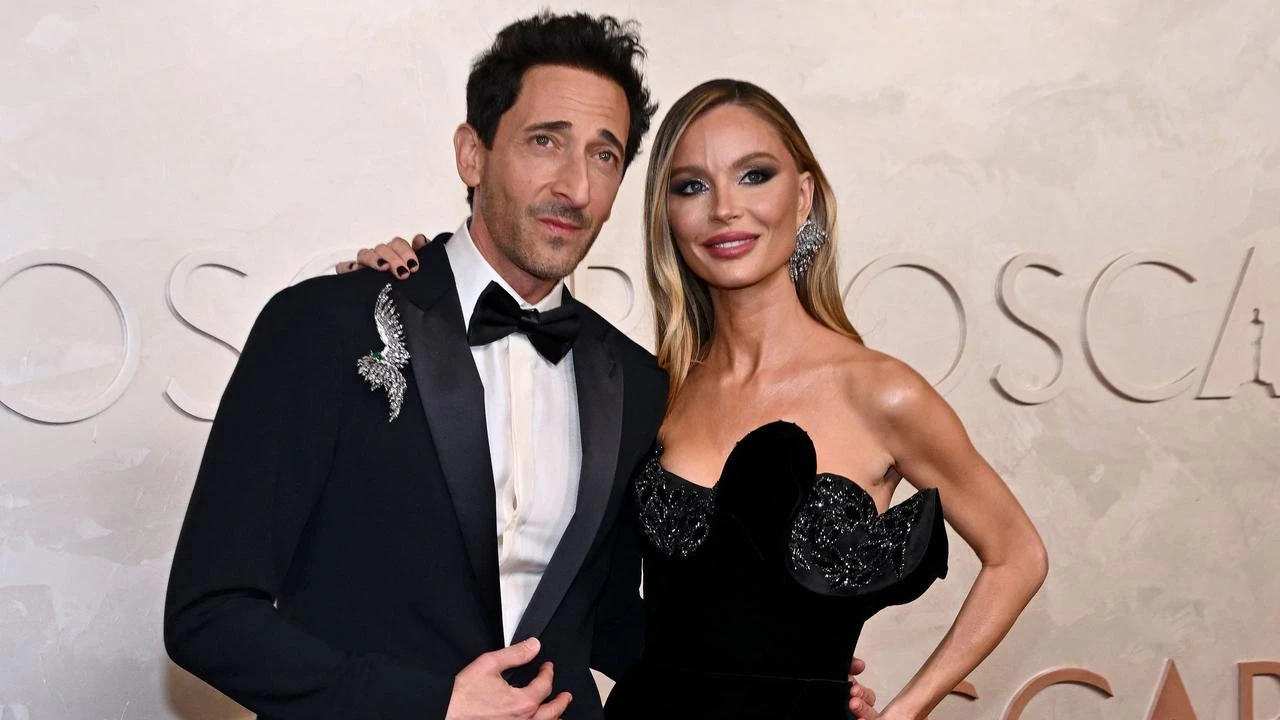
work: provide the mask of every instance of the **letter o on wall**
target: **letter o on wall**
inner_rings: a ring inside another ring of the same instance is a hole
[[[17,413],[34,421],[53,424],[64,424],[77,422],[93,417],[108,408],[121,397],[135,376],[140,359],[141,333],[136,313],[129,304],[121,301],[118,291],[120,283],[106,268],[87,256],[69,251],[44,249],[27,252],[0,263],[0,287],[19,274],[27,270],[43,266],[64,267],[81,273],[94,282],[109,298],[116,310],[124,337],[124,361],[110,385],[96,397],[75,407],[55,409],[32,404],[20,396],[16,391],[0,385],[0,403]]]
[[[950,366],[942,378],[931,383],[940,394],[945,394],[954,388],[962,379],[970,358],[973,345],[973,326],[968,317],[966,309],[972,304],[954,274],[945,269],[931,258],[922,254],[911,252],[898,252],[880,256],[860,270],[846,288],[843,295],[847,311],[852,301],[852,307],[856,310],[857,302],[870,283],[880,275],[889,270],[901,267],[913,268],[927,273],[941,285],[952,302],[960,325],[960,335],[959,344]]]

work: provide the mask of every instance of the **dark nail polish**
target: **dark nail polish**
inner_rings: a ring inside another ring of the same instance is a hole
[[[408,269],[413,270],[418,267],[418,262],[414,259],[410,259],[407,263]]]
[[[387,264],[386,260],[380,258],[376,262],[377,267],[381,269],[381,268],[385,268]]]
[[[404,267],[400,267],[395,270],[397,276],[401,278],[407,277],[409,273]]]

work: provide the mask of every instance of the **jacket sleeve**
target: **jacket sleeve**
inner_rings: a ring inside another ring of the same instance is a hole
[[[221,400],[209,437],[175,552],[166,599],[164,630],[165,648],[175,662],[252,711],[271,718],[423,719],[445,717],[454,679],[382,654],[353,654],[330,645],[286,620],[274,604],[311,512],[323,490],[335,449],[345,374],[354,373],[356,357],[345,357],[315,293],[296,286],[277,294],[259,315]]]

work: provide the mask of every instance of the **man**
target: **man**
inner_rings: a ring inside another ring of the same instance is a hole
[[[655,111],[636,65],[644,53],[632,28],[607,17],[542,15],[509,25],[477,61],[469,79],[467,120],[453,137],[458,167],[474,209],[470,221],[407,261],[414,277],[392,287],[376,272],[306,281],[273,297],[256,323],[219,407],[175,556],[166,608],[165,639],[174,660],[265,718],[599,718],[602,712],[589,667],[617,676],[639,650],[639,556],[625,487],[662,420],[667,380],[651,356],[563,290],[563,280],[585,255],[610,213],[618,188]]]
[[[643,51],[632,29],[609,18],[541,15],[507,27],[476,65],[468,84],[468,120],[455,135],[459,172],[475,193],[474,219],[451,239],[424,250],[422,272],[379,299],[386,281],[370,272],[304,282],[273,297],[255,324],[214,422],[174,561],[166,610],[165,641],[174,660],[265,718],[599,717],[600,706],[588,666],[617,671],[635,651],[634,631],[608,629],[609,621],[633,622],[638,573],[634,546],[616,521],[628,478],[660,422],[666,382],[650,355],[564,292],[561,281],[584,256],[610,212],[618,186],[654,111],[636,65]],[[539,325],[520,306],[544,311]],[[592,643],[599,626],[613,641]]]

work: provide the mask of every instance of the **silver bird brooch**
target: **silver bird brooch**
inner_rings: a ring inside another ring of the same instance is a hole
[[[385,389],[390,403],[389,422],[395,419],[400,413],[407,384],[402,371],[410,356],[404,344],[403,325],[390,295],[392,287],[389,282],[380,292],[375,303],[374,316],[377,332],[383,344],[382,350],[370,352],[358,360],[357,367],[358,374],[369,383],[371,390]]]

